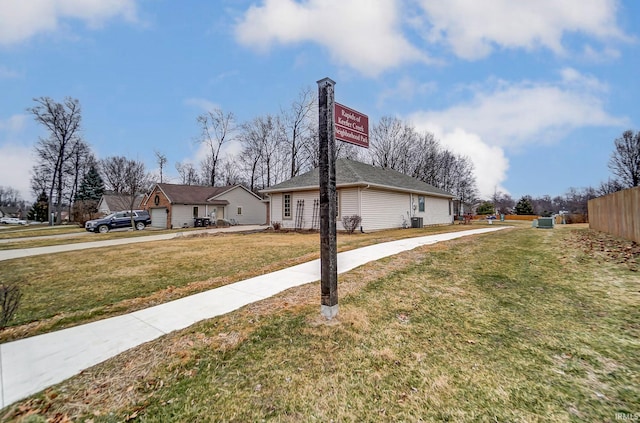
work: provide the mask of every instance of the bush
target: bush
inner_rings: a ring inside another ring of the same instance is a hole
[[[0,284],[0,330],[5,328],[14,315],[18,307],[22,294],[18,286],[14,284],[4,285],[6,284]]]
[[[281,222],[276,221],[272,221],[271,224],[271,225],[275,231],[279,231],[281,228]]]
[[[358,215],[353,215],[351,216],[344,216],[342,219],[343,226],[345,230],[347,233],[352,234],[359,227],[362,220],[362,218]]]

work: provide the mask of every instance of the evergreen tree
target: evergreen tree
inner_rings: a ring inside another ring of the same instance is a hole
[[[91,165],[87,173],[84,177],[81,183],[76,196],[73,212],[73,220],[83,225],[86,220],[94,218],[94,216],[98,211],[98,203],[105,191],[105,185],[103,180],[96,168],[95,165]]]
[[[494,206],[491,202],[487,201],[485,201],[479,205],[476,211],[477,215],[489,215],[494,214]]]
[[[84,177],[82,181],[76,197],[76,201],[85,201],[90,200],[99,201],[105,191],[105,183],[94,165],[91,165],[87,173]]]
[[[534,215],[534,211],[532,203],[531,198],[527,196],[523,196],[517,203],[515,207],[516,213],[518,215]]]
[[[42,191],[37,200],[33,205],[31,209],[28,214],[27,218],[30,220],[42,222],[48,221],[48,210],[49,204],[48,197],[45,191]]]

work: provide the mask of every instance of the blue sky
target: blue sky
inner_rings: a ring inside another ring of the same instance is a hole
[[[474,163],[481,195],[488,197],[497,189],[515,197],[563,194],[570,187],[596,186],[610,176],[607,164],[615,140],[626,129],[638,130],[640,89],[638,84],[640,2],[605,0],[543,0],[516,2],[509,0],[272,0],[254,1],[232,0],[0,0],[0,185],[19,189],[24,199],[33,199],[29,189],[29,173],[33,163],[33,146],[43,131],[26,111],[35,97],[48,96],[61,102],[66,95],[79,100],[83,110],[83,135],[99,158],[121,154],[144,161],[151,171],[155,168],[154,149],[167,155],[169,171],[175,176],[175,162],[199,161],[197,116],[214,105],[235,114],[239,123],[287,107],[306,86],[317,91],[316,81],[327,76],[336,81],[336,101],[367,114],[372,124],[386,114],[410,121],[416,128],[433,132],[447,148],[470,157]]]

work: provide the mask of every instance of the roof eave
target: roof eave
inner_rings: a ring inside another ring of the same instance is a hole
[[[363,181],[338,184],[337,183],[336,188],[365,187],[372,187],[392,191],[412,193],[423,194],[430,196],[437,197],[448,198],[450,199],[455,197],[450,194],[437,193],[429,191],[407,188],[391,186],[380,184],[370,183]],[[291,187],[287,188],[265,189],[258,191],[266,194],[290,192],[295,191],[310,191],[319,189],[319,185],[311,185],[313,186]]]

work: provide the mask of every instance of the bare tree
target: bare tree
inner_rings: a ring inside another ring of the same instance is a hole
[[[597,195],[596,190],[590,187],[584,188],[580,188],[570,187],[564,195],[565,205],[564,203],[565,209],[571,213],[581,214],[586,215],[588,212],[588,200],[596,197]]]
[[[257,118],[242,125],[241,129],[240,138],[243,148],[240,158],[246,177],[247,183],[251,191],[255,191],[258,189],[257,184],[259,164],[262,156],[262,146],[261,139],[264,135],[264,128],[261,120]]]
[[[247,181],[252,191],[283,181],[287,175],[285,160],[286,155],[283,149],[284,142],[283,127],[279,119],[270,115],[258,117],[243,125],[241,129],[240,140],[243,146],[242,159],[247,177]]]
[[[495,191],[492,200],[496,213],[503,214],[508,214],[512,210],[515,205],[515,202],[509,194],[503,193],[499,191]]]
[[[450,192],[461,201],[468,204],[476,201],[478,194],[473,164],[468,157],[460,155],[453,155],[453,159],[447,163],[447,167],[443,169],[447,174],[447,179],[448,185],[440,187]],[[447,152],[446,156],[449,157],[451,153]]]
[[[163,171],[164,167],[167,162],[167,158],[165,154],[162,153],[155,149],[154,153],[156,158],[156,161],[159,167],[159,182],[163,184]]]
[[[129,206],[129,210],[133,212],[136,206],[136,198],[141,194],[143,194],[148,191],[150,183],[149,175],[146,172],[144,163],[140,161],[126,159],[124,166],[124,180],[125,182],[122,193],[128,196]],[[131,224],[132,228],[135,228],[135,223],[133,213],[131,214]]]
[[[11,187],[0,186],[0,206],[17,206],[20,201],[20,195],[19,191]]]
[[[35,164],[31,171],[31,190],[35,197],[38,197],[42,192],[46,193],[49,189],[51,178],[51,169],[47,166],[43,164]],[[50,201],[47,199],[48,203]]]
[[[38,171],[39,175],[47,175],[51,178],[48,185],[49,193],[49,199],[55,203],[55,218],[57,223],[61,223],[61,216],[63,196],[65,189],[65,167],[74,151],[76,144],[81,141],[81,108],[78,100],[66,97],[61,104],[48,97],[41,97],[33,100],[38,104],[27,110],[33,115],[35,120],[46,128],[49,137],[40,138],[36,146],[36,152],[39,163],[35,166],[41,166],[49,169],[46,173]]]
[[[110,156],[100,161],[100,166],[102,171],[102,175],[106,189],[116,194],[123,193],[127,184],[126,179],[126,168],[128,160],[125,156]]]
[[[200,185],[200,180],[198,176],[196,168],[191,163],[187,162],[183,163],[179,162],[175,165],[181,179],[181,183],[185,185]]]
[[[201,128],[200,142],[204,143],[208,150],[208,156],[210,172],[207,179],[209,185],[215,186],[221,150],[224,144],[230,141],[235,128],[234,116],[232,112],[224,113],[220,108],[216,108],[197,117],[197,121]]]
[[[67,197],[69,216],[72,216],[72,206],[78,191],[80,183],[89,170],[90,167],[96,165],[97,161],[90,148],[85,142],[81,140],[75,145],[65,169],[65,173],[69,179],[69,189]]]
[[[370,141],[370,153],[373,165],[380,167],[393,169],[405,173],[410,173],[408,161],[411,157],[411,150],[412,144],[416,139],[416,134],[412,127],[397,118],[388,116],[384,116],[371,128]]]
[[[615,149],[611,157],[608,165],[612,172],[618,177],[619,181],[623,186],[628,188],[640,185],[640,132],[635,132],[628,130],[622,134],[622,137],[618,138],[614,141]]]
[[[237,158],[233,157],[226,157],[221,161],[220,166],[221,169],[220,176],[223,184],[228,186],[232,185],[236,185],[242,183],[242,179],[237,165]]]
[[[600,196],[610,194],[624,189],[624,187],[618,180],[614,179],[609,179],[606,181],[601,183],[597,190],[597,194]]]
[[[290,171],[288,176],[293,177],[299,174],[309,162],[309,156],[305,154],[305,145],[313,136],[314,125],[313,120],[314,114],[313,112],[317,110],[316,105],[317,100],[314,92],[310,88],[306,88],[300,91],[297,99],[293,101],[288,110],[281,112],[285,136],[289,149]]]
[[[425,182],[435,186],[439,186],[439,177],[443,163],[439,160],[443,150],[439,142],[432,133],[426,132],[419,135],[416,142],[414,158],[414,167],[411,176],[418,178]]]

